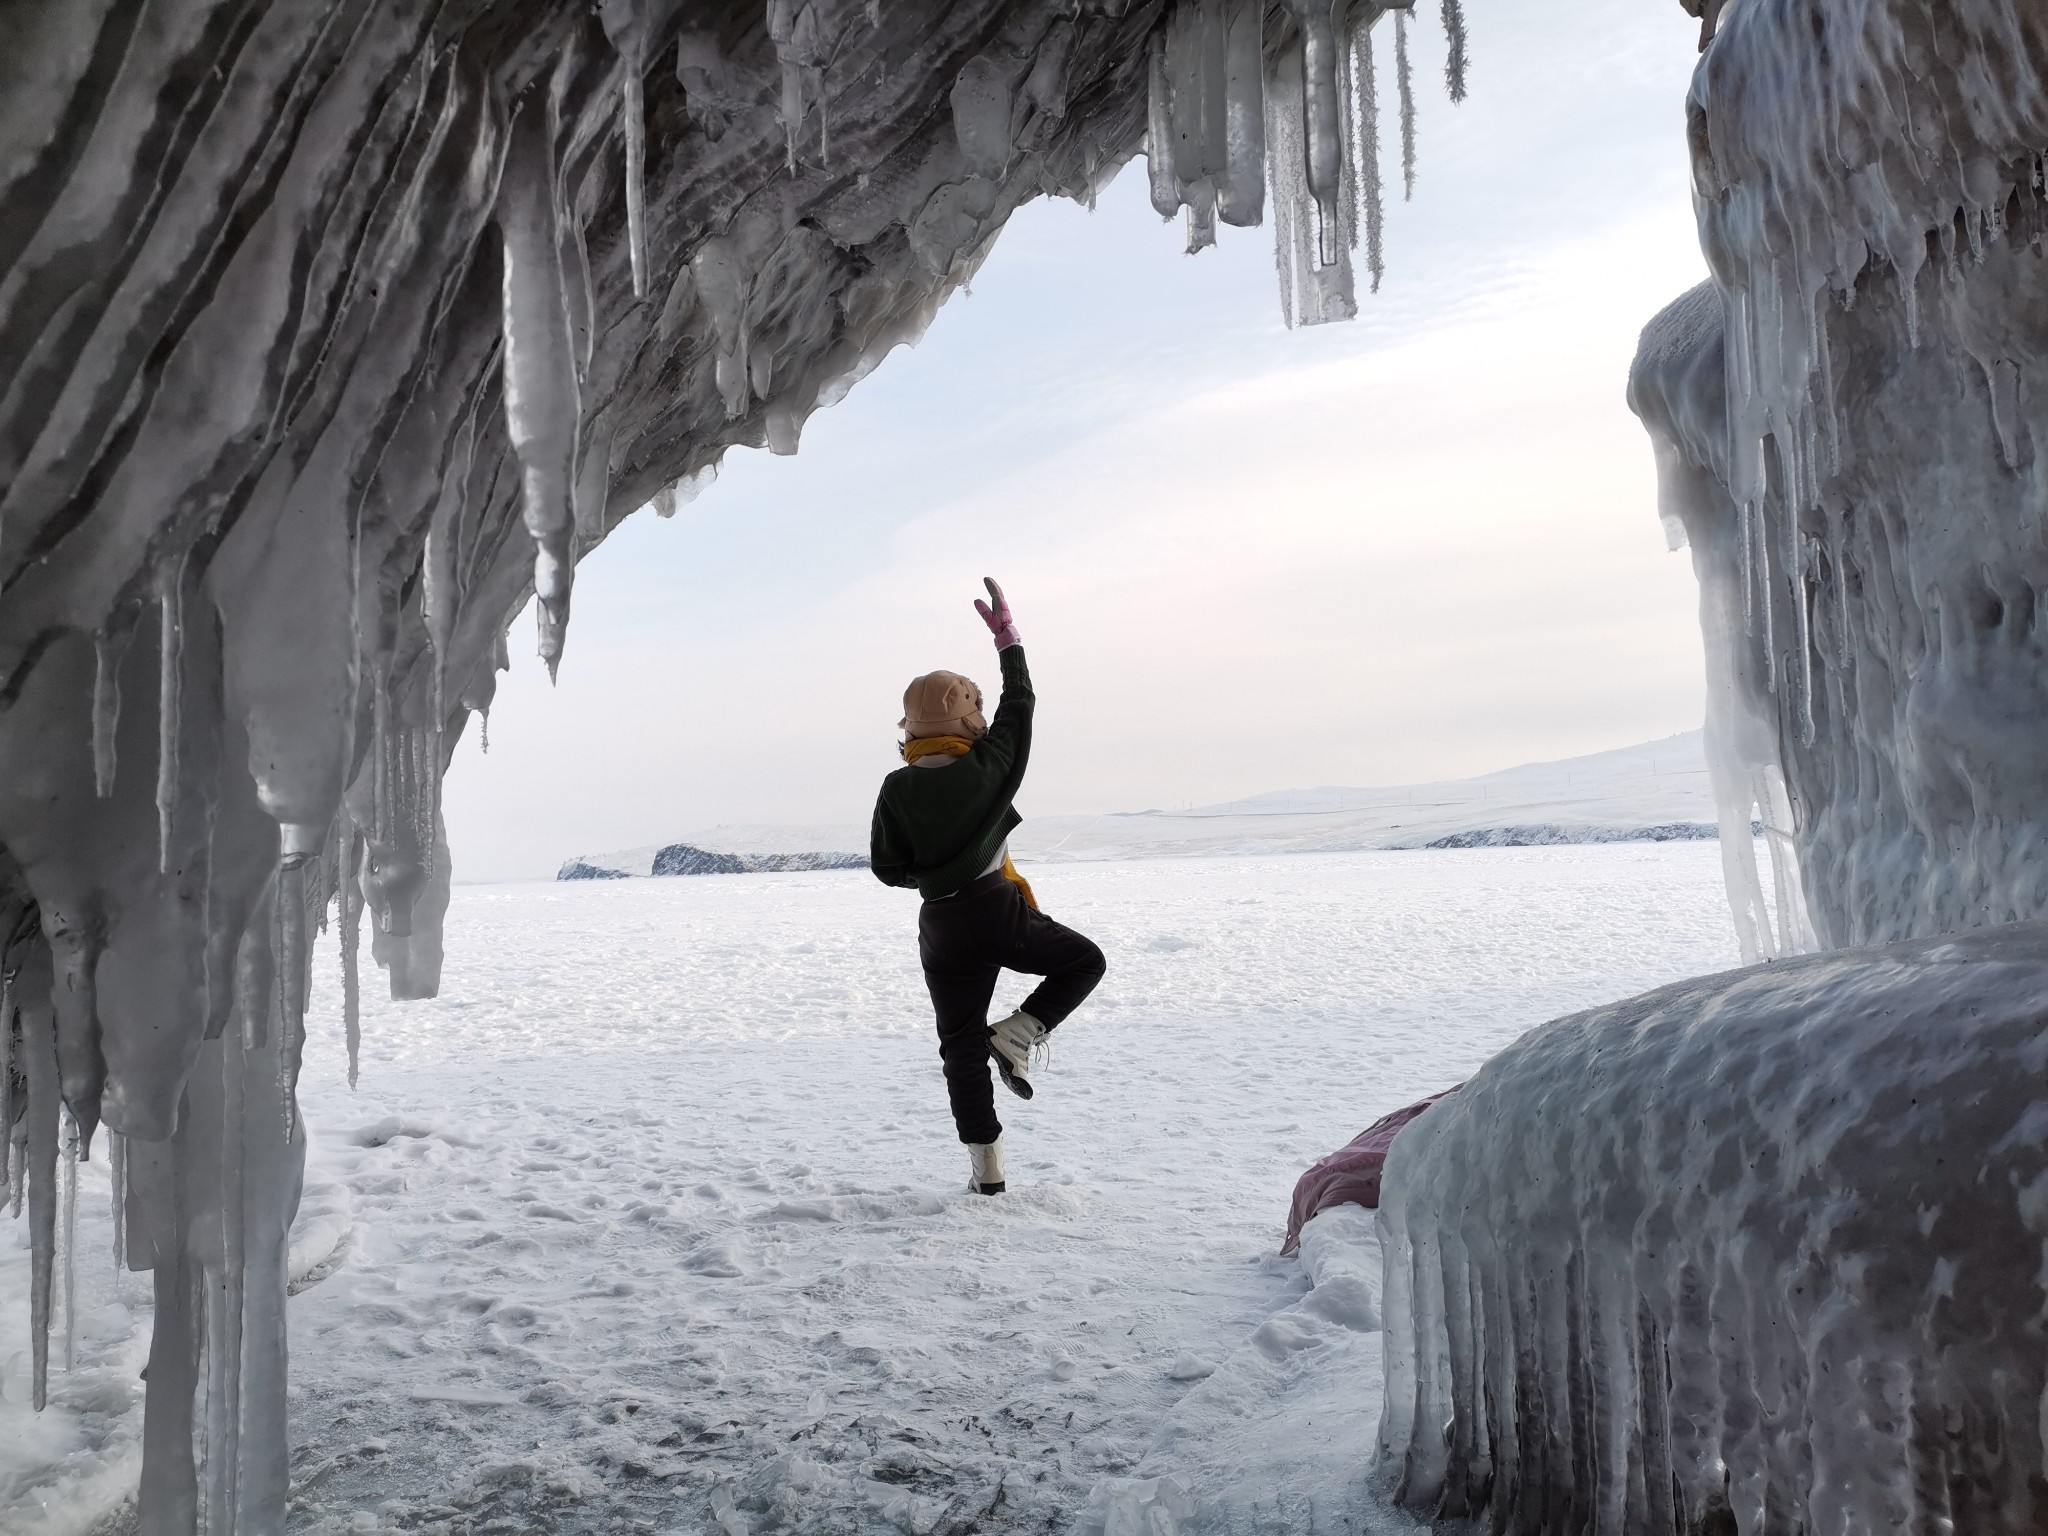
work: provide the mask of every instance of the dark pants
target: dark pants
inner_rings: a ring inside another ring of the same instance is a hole
[[[1049,1030],[1065,1020],[1096,986],[1105,972],[1105,959],[1095,943],[1028,906],[1016,886],[999,872],[976,879],[954,897],[923,903],[919,921],[920,958],[936,1012],[941,1056],[954,1118],[962,1143],[992,1143],[1003,1129],[995,1113],[988,1039],[988,1010],[999,972],[1005,968],[1046,978],[1020,1006]]]

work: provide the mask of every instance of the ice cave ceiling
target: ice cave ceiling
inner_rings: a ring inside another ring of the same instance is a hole
[[[12,8],[0,73],[0,810],[0,1123],[35,1234],[36,1394],[40,1402],[70,1160],[112,1131],[132,1267],[156,1270],[143,1528],[268,1524],[281,1504],[282,1285],[279,1260],[303,1143],[293,1103],[312,932],[336,903],[353,999],[355,938],[365,928],[396,997],[432,995],[450,870],[437,797],[458,734],[489,705],[511,618],[536,595],[541,654],[555,666],[569,633],[574,562],[628,512],[693,495],[734,443],[793,453],[806,418],[923,330],[1022,201],[1047,194],[1086,199],[1149,141],[1152,201],[1200,248],[1219,222],[1272,225],[1290,324],[1350,315],[1354,249],[1369,280],[1379,269],[1373,24],[1408,7],[1330,0],[430,0],[37,0]],[[1439,0],[1453,42],[1449,88],[1461,93],[1462,15]]]

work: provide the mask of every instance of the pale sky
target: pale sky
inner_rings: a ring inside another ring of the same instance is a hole
[[[483,756],[474,726],[457,749],[446,800],[457,879],[548,878],[568,856],[660,842],[716,822],[863,824],[894,754],[902,689],[915,673],[948,666],[996,688],[995,655],[970,603],[991,573],[1011,596],[1040,698],[1033,766],[1018,808],[1027,816],[1201,804],[1296,786],[1416,782],[1612,748],[1696,727],[1702,712],[1701,658],[1689,557],[1664,548],[1650,450],[1622,397],[1638,330],[1658,308],[1704,276],[1689,201],[1682,112],[1698,28],[1674,3],[1466,0],[1473,61],[1466,103],[1444,101],[1435,6],[1418,6],[1419,183],[1412,203],[1389,206],[1386,281],[1355,322],[1287,333],[1280,322],[1269,230],[1223,230],[1221,246],[1191,259],[1148,206],[1140,159],[1093,210],[1042,199],[1016,214],[972,287],[838,406],[813,416],[794,459],[735,450],[716,485],[669,522],[642,511],[582,563],[558,687],[534,657],[531,614],[517,621]],[[1392,100],[1392,21],[1378,29],[1383,100]],[[1390,111],[1383,132],[1387,181],[1399,193],[1398,139]]]

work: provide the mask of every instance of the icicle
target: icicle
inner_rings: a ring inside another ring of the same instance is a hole
[[[768,27],[770,38],[777,51],[782,76],[781,113],[786,142],[787,168],[793,174],[798,170],[797,147],[805,114],[804,91],[804,71],[794,52],[796,0],[768,0]]]
[[[539,101],[529,100],[515,118],[499,193],[498,216],[504,243],[503,312],[504,344],[503,394],[508,433],[521,470],[523,519],[536,547],[534,576],[540,635],[539,651],[553,678],[558,668],[568,619],[573,576],[573,474],[580,408],[573,344],[565,306],[549,126]]]
[[[1186,236],[1185,253],[1191,255],[1216,244],[1216,212],[1215,191],[1213,186],[1206,178],[1189,188],[1189,200],[1186,206]]]
[[[1811,563],[1809,550],[1807,558],[1803,558],[1795,592],[1797,604],[1797,631],[1800,656],[1800,669],[1798,683],[1798,721],[1802,744],[1812,747],[1816,738],[1814,702],[1812,605],[1815,593],[1815,582],[1809,578],[1808,568]]]
[[[622,99],[626,159],[626,186],[630,258],[635,299],[645,298],[648,292],[648,259],[644,200],[645,118],[640,61],[630,59]]]
[[[38,1412],[46,1407],[59,1203],[58,1176],[60,1092],[53,1017],[49,1001],[52,974],[48,946],[39,940],[31,946],[29,958],[17,980],[27,1096],[25,1120],[31,1259],[31,1318],[32,1404]]]
[[[107,1137],[110,1170],[113,1259],[117,1275],[127,1269],[127,1164],[125,1138],[118,1132],[109,1131]]]
[[[1341,60],[1328,6],[1313,0],[1291,0],[1302,41],[1303,94],[1302,98],[1304,165],[1308,188],[1317,205],[1318,221],[1317,261],[1324,268],[1339,263],[1344,247],[1339,210],[1343,172],[1343,126],[1340,93]]]
[[[14,1056],[13,973],[0,968],[0,1172],[15,1216],[19,1216],[19,1160],[13,1156],[13,1130],[17,1111],[13,1091]],[[0,935],[0,963],[5,959],[5,938]]]
[[[422,607],[433,657],[432,702],[436,719],[445,719],[447,710],[446,685],[448,659],[452,650],[457,607],[457,552],[461,523],[466,509],[468,480],[473,467],[476,422],[474,407],[459,430],[447,474],[442,483],[436,508],[430,520],[422,564]]]
[[[1274,73],[1266,84],[1268,171],[1274,216],[1275,262],[1285,327],[1291,329],[1320,320],[1320,314],[1312,314],[1311,273],[1313,258],[1305,225],[1308,201],[1301,143],[1299,57],[1289,54],[1275,61]]]
[[[584,229],[572,215],[558,218],[558,257],[562,279],[562,300],[567,317],[576,382],[580,388],[587,377],[594,353],[597,326],[590,265]]]
[[[1744,501],[1738,510],[1741,577],[1745,633],[1752,638],[1756,635],[1756,580],[1754,566],[1752,525],[1757,513],[1752,504]]]
[[[419,854],[424,880],[432,880],[435,841],[433,831],[437,807],[433,801],[439,781],[437,754],[433,745],[434,733],[427,729],[415,729],[411,734],[413,753],[413,819],[412,832]]]
[[[93,749],[96,793],[101,800],[111,796],[116,776],[116,739],[120,706],[119,671],[129,637],[127,633],[113,634],[103,628],[94,635],[95,669],[92,714]]]
[[[1761,638],[1765,661],[1765,680],[1767,691],[1777,694],[1779,670],[1775,642],[1767,504],[1759,504],[1753,523],[1756,539],[1756,555],[1755,559]]]
[[[488,755],[489,747],[488,731],[490,710],[488,705],[483,705],[479,711],[480,723],[480,749],[483,755]]]
[[[1396,11],[1394,15],[1397,82],[1400,123],[1404,201],[1411,200],[1415,188],[1417,164],[1416,115],[1408,42],[1408,11]]]
[[[233,1536],[240,1511],[241,1436],[248,1212],[246,1193],[249,1165],[246,1051],[241,1034],[229,1034],[219,1041],[221,1151],[218,1201],[221,1259],[217,1272],[210,1265],[205,1292],[204,1457],[202,1491],[206,1506],[201,1528],[221,1536]],[[261,1005],[245,994],[242,1006]],[[277,978],[280,992],[285,981],[281,966]],[[288,1118],[291,1106],[288,1094],[283,1107]],[[275,893],[283,900],[282,882]]]
[[[304,986],[307,970],[305,863],[303,856],[288,856],[279,863],[276,887],[277,960],[274,974],[279,1026],[277,1074],[286,1143],[293,1137],[296,1106],[294,1091],[304,1052]]]
[[[1374,52],[1369,28],[1361,25],[1353,35],[1351,51],[1353,101],[1352,106],[1352,162],[1355,201],[1362,215],[1366,262],[1372,290],[1378,292],[1384,273],[1383,237],[1384,225],[1384,200],[1380,166],[1379,115]]]
[[[1807,492],[1806,456],[1796,428],[1777,437],[1786,482],[1783,497],[1785,529],[1784,569],[1791,603],[1792,630],[1788,640],[1793,649],[1793,666],[1786,680],[1792,694],[1793,716],[1801,742],[1810,745],[1814,737],[1812,710],[1811,634],[1807,579],[1799,526]]]
[[[361,879],[364,844],[360,830],[350,820],[346,833],[347,848],[340,865],[339,901],[341,906],[339,945],[341,955],[343,1007],[348,1065],[348,1083],[352,1090],[357,1086],[360,1042],[360,988],[359,953],[363,899]]]
[[[67,1372],[75,1370],[77,1333],[76,1270],[77,1165],[80,1159],[79,1125],[66,1105],[60,1112],[58,1247],[60,1255],[61,1299],[64,1320],[63,1343],[63,1365]]]
[[[1171,100],[1167,71],[1165,40],[1163,34],[1155,33],[1150,42],[1148,56],[1147,135],[1146,150],[1151,204],[1160,217],[1170,219],[1181,205],[1174,165]]]
[[[698,295],[710,313],[719,342],[714,377],[729,418],[738,418],[751,402],[750,331],[746,315],[754,280],[733,237],[726,235],[705,239],[691,258],[690,267]]]
[[[372,770],[371,792],[372,820],[368,833],[372,846],[387,845],[391,837],[392,796],[390,739],[391,725],[391,708],[387,680],[380,674],[373,687],[371,766]]]
[[[1217,182],[1218,212],[1224,222],[1237,227],[1255,226],[1262,220],[1265,201],[1265,116],[1262,30],[1265,0],[1233,0],[1226,49],[1225,107],[1225,171]]]
[[[1445,68],[1446,91],[1452,103],[1460,103],[1466,98],[1468,61],[1466,25],[1460,0],[1442,0],[1441,14],[1448,47]]]
[[[159,873],[169,873],[174,831],[174,812],[180,788],[180,718],[182,687],[182,598],[184,557],[181,553],[158,572],[158,598],[161,620],[159,720],[159,760],[156,798],[159,824]]]
[[[1842,470],[1841,428],[1830,342],[1825,317],[1819,313],[1817,300],[1814,328],[1815,364],[1822,392],[1819,408],[1823,416],[1827,454],[1827,471],[1830,476],[1838,476]]]

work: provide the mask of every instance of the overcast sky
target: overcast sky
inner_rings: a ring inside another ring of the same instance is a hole
[[[1621,398],[1637,332],[1656,309],[1705,276],[1689,208],[1682,116],[1697,27],[1674,3],[1466,0],[1473,62],[1467,102],[1445,102],[1433,5],[1415,30],[1421,177],[1413,202],[1389,209],[1386,283],[1353,323],[1287,333],[1280,324],[1269,230],[1223,230],[1221,246],[1192,259],[1148,206],[1140,159],[1093,210],[1041,200],[1016,214],[968,294],[954,299],[918,348],[898,351],[842,404],[813,416],[794,459],[735,450],[716,485],[671,521],[641,512],[581,564],[561,681],[550,689],[523,615],[482,754],[472,728],[448,776],[447,807],[458,879],[547,878],[567,856],[659,842],[717,822],[865,823],[879,777],[894,766],[901,691],[913,674],[945,666],[996,684],[994,654],[970,603],[988,573],[1010,593],[1041,697],[1026,816],[1200,804],[1293,786],[1417,782],[1625,745],[1698,725],[1702,669],[1688,556],[1664,548],[1648,443]],[[1379,28],[1384,98],[1391,98],[1392,23]],[[1398,189],[1396,131],[1387,123],[1387,179]]]

